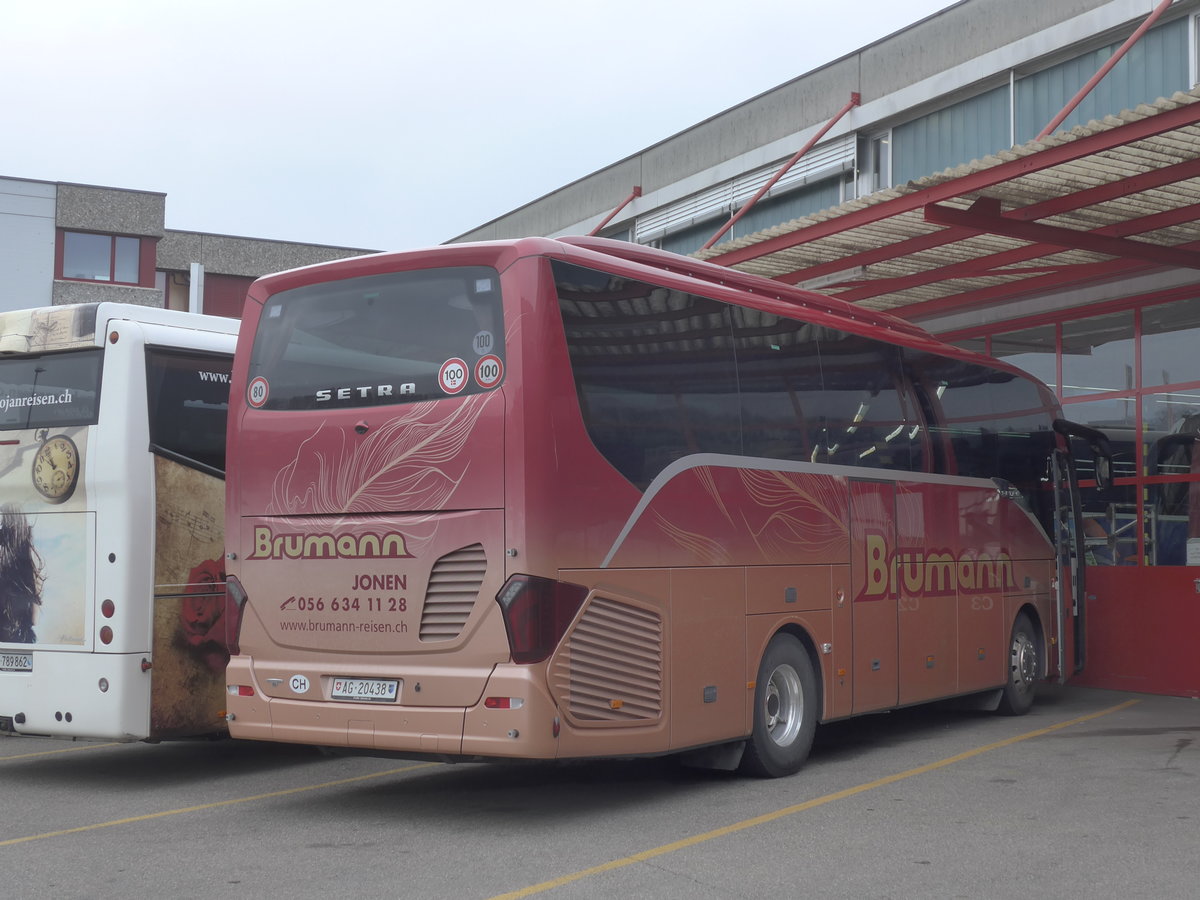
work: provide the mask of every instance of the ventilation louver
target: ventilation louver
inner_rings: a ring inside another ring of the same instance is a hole
[[[487,562],[482,544],[477,543],[441,556],[433,565],[422,610],[419,635],[421,641],[432,642],[453,640],[462,632],[478,597],[486,571]]]

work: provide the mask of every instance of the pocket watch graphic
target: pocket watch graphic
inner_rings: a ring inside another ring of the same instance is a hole
[[[77,485],[79,473],[79,454],[75,442],[68,436],[62,433],[48,438],[45,431],[38,435],[44,440],[34,456],[32,468],[32,480],[35,488],[50,503],[63,503],[72,495]]]

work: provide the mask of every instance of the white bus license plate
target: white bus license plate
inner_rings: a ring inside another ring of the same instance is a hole
[[[21,672],[32,672],[32,654],[14,654],[6,653],[0,655],[0,671]]]
[[[398,697],[398,681],[392,680],[336,677],[332,680],[331,691],[331,699],[338,699],[377,702],[395,702]]]

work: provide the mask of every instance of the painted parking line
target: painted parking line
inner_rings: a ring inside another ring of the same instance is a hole
[[[881,778],[877,780],[830,794],[621,858],[587,869],[511,892],[497,895],[490,900],[515,900],[552,890],[583,879],[649,860],[762,825],[808,810],[952,765],[989,752],[1045,735],[1126,709],[1141,701],[1133,699],[1109,708],[986,745],[931,763]]]
[[[52,755],[76,752],[107,747],[122,746],[121,742],[108,742],[67,747],[12,755],[0,755],[0,762],[40,757]]]
[[[439,765],[441,763],[420,763],[378,772],[310,785],[230,799],[97,823],[0,841],[2,847],[122,825],[144,822],[172,816],[297,794],[375,779]]]

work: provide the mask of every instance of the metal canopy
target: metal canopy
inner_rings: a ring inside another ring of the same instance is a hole
[[[793,284],[814,285],[823,293],[915,320],[1089,283],[1113,280],[1158,269],[1193,269],[1200,276],[1200,88],[1081,126],[696,253],[696,257]]]

